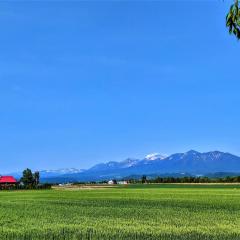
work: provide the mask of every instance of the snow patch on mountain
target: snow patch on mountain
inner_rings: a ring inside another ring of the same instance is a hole
[[[58,174],[74,173],[79,173],[85,171],[81,169],[71,168],[60,168],[62,169],[58,169],[52,170],[54,169],[46,170],[41,170],[40,173],[50,173],[55,174],[53,173]]]
[[[160,160],[158,159],[162,160],[166,158],[168,156],[164,155],[163,155],[159,153],[153,153],[149,154],[145,156],[145,160],[153,161],[156,160]]]
[[[130,167],[134,166],[138,164],[140,160],[131,158],[129,158],[127,159],[122,162],[121,162],[123,167]]]

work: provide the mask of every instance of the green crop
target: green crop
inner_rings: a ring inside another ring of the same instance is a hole
[[[153,239],[190,240],[204,239],[209,240],[214,239],[240,239],[240,188],[236,186],[216,186],[200,187],[181,185],[140,185],[134,186],[112,188],[108,189],[75,190],[77,191],[63,190],[21,191],[0,191],[0,239],[27,240],[34,239],[45,240],[104,239],[145,239],[149,240]]]

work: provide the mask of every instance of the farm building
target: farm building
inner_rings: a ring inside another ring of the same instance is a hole
[[[5,188],[5,187],[7,188],[13,186],[15,186],[17,183],[17,181],[14,177],[10,176],[0,176],[0,186],[1,188]]]
[[[127,185],[128,183],[128,181],[118,181],[117,184],[123,185]]]
[[[117,181],[115,180],[110,180],[109,179],[108,184],[111,185],[117,184]]]
[[[114,184],[113,180],[109,180],[108,183],[110,185]]]

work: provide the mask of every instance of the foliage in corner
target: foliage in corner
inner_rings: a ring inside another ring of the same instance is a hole
[[[230,34],[234,34],[237,38],[238,39],[240,39],[240,5],[238,0],[235,1],[235,2],[230,8],[229,12],[226,17],[226,26],[228,27],[229,31]]]

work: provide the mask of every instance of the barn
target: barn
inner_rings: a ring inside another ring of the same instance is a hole
[[[17,184],[17,180],[12,176],[0,176],[0,188],[2,188],[14,186]]]

